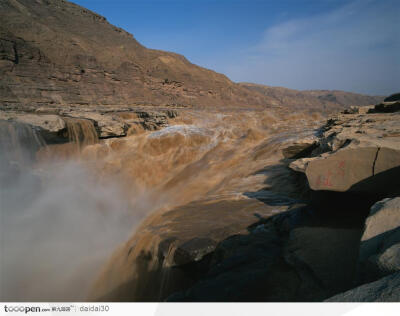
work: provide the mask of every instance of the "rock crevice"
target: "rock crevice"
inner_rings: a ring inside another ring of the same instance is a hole
[[[377,161],[380,149],[380,147],[378,147],[376,153],[373,163],[372,168],[372,176],[376,175],[375,174],[375,169],[376,161]]]

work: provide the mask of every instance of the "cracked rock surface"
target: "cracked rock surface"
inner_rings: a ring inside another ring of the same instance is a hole
[[[364,192],[378,192],[383,190],[387,193],[397,194],[396,185],[400,176],[400,112],[390,113],[341,114],[329,120],[323,128],[319,140],[319,146],[307,157],[294,161],[289,165],[292,169],[306,174],[309,185],[312,190]]]

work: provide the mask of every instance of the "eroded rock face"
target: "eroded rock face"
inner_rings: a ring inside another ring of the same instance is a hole
[[[391,107],[395,102],[386,102],[373,107],[361,108],[357,111],[350,111],[329,120],[323,128],[318,142],[319,146],[308,156],[288,163],[291,169],[298,172],[304,172],[307,177],[309,187],[313,190],[311,196],[311,203],[321,210],[332,210],[332,204],[342,209],[348,207],[350,212],[367,210],[375,202],[365,220],[365,227],[359,242],[356,238],[352,239],[355,244],[359,243],[358,266],[357,271],[353,268],[346,277],[353,280],[346,285],[350,288],[356,284],[364,284],[359,287],[335,296],[328,300],[339,302],[395,301],[399,300],[398,294],[392,294],[399,290],[400,246],[400,198],[396,197],[400,194],[400,124],[396,108]],[[329,284],[327,288],[340,290],[334,283],[341,278],[337,275],[332,279],[324,279],[324,274],[328,269],[319,269],[319,260],[325,256],[316,255],[319,251],[312,251],[312,244],[303,245],[304,247],[294,246],[294,256],[300,262],[304,262],[324,284]],[[343,245],[336,244],[333,249],[346,249]],[[339,264],[341,256],[333,260]],[[293,229],[290,234],[297,234],[297,229]],[[392,197],[378,201],[384,197]],[[303,238],[295,238],[297,242]],[[328,232],[322,232],[321,236]],[[300,236],[304,235],[299,231]]]
[[[299,207],[276,215],[266,219],[264,223],[252,227],[247,234],[234,235],[220,242],[213,252],[208,264],[199,281],[186,290],[175,293],[168,297],[167,301],[319,301],[347,289],[351,288],[357,264],[358,248],[361,231],[360,220],[355,218],[345,223],[336,223],[330,214],[316,214],[308,207]]]
[[[177,110],[150,110],[122,108],[118,107],[114,109],[104,109],[100,107],[82,110],[78,110],[72,107],[41,107],[33,112],[27,109],[19,111],[15,110],[9,111],[0,111],[0,120],[17,122],[29,125],[38,130],[44,139],[49,143],[54,143],[65,142],[72,139],[70,133],[68,122],[72,122],[78,120],[83,120],[88,122],[95,127],[96,138],[106,138],[127,136],[128,130],[132,127],[139,127],[144,130],[156,130],[168,126],[169,120],[178,116]]]
[[[59,115],[49,115],[47,114],[43,115],[39,115],[21,112],[10,112],[0,111],[0,119],[2,120],[19,122],[20,123],[28,124],[47,131],[51,133],[57,133],[65,129],[66,125]]]
[[[90,299],[101,300],[118,300],[121,296],[131,301],[151,301],[164,300],[173,293],[179,291],[192,285],[208,269],[212,254],[216,249],[219,243],[230,236],[238,234],[246,234],[248,226],[255,224],[260,220],[258,216],[267,217],[286,208],[268,206],[256,200],[242,199],[241,200],[201,201],[193,202],[163,214],[148,219],[145,226],[127,243],[126,247],[132,250],[122,249],[110,263],[105,272],[94,286]],[[124,276],[127,287],[121,288],[123,280],[119,278]],[[145,292],[138,284],[148,284]],[[103,279],[115,284],[111,286],[103,281]],[[144,261],[142,253],[148,255]],[[123,254],[129,251],[128,258]],[[126,271],[125,276],[118,272]],[[221,295],[215,296],[214,301],[218,299]],[[272,257],[273,253],[265,255]],[[117,274],[112,273],[117,270]]]
[[[0,111],[0,120],[8,122],[15,122],[28,125],[35,129],[41,136],[45,141],[50,142],[54,142],[65,141],[65,139],[62,135],[62,131],[66,131],[66,123],[60,116],[56,115],[48,114],[40,115],[28,113],[20,112],[8,112]]]
[[[3,0],[0,4],[0,90],[0,98],[4,105],[31,105],[36,108],[46,104],[87,106],[92,105],[125,105],[139,106],[150,105],[187,107],[244,106],[272,107],[296,105],[298,110],[308,110],[312,104],[312,110],[328,112],[343,108],[351,104],[371,104],[381,101],[382,97],[373,97],[334,91],[303,92],[289,89],[284,92],[285,99],[281,97],[279,88],[272,88],[278,95],[262,93],[244,85],[234,83],[222,74],[194,65],[181,55],[146,48],[136,41],[133,35],[107,22],[106,18],[80,6],[64,0],[39,1],[23,0]]]
[[[376,203],[371,209],[369,216],[366,220],[364,232],[361,239],[359,259],[361,276],[362,281],[371,281],[395,272],[400,271],[400,198],[394,198],[392,199],[385,199]]]

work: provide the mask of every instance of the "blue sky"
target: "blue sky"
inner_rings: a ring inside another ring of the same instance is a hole
[[[400,90],[400,0],[186,0],[71,0],[76,3],[105,16],[109,22],[122,28],[133,34],[140,43],[150,48],[172,51],[182,54],[192,62],[201,66],[223,73],[236,82],[244,81],[298,89],[336,89],[364,93],[386,95]]]

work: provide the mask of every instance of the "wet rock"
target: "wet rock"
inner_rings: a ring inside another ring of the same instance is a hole
[[[217,242],[209,238],[196,237],[189,240],[178,246],[177,247],[174,253],[174,261],[177,265],[181,265],[200,260],[207,254],[211,252],[215,249]]]
[[[152,111],[148,111],[144,112],[140,111],[141,112],[136,112],[139,118],[142,119],[141,124],[146,130],[156,130],[160,128],[160,127],[164,127],[168,126],[168,113],[169,112],[165,113]],[[171,112],[169,115],[171,115],[175,117],[176,112]]]
[[[360,286],[356,288],[334,296],[326,300],[326,302],[396,302],[400,301],[400,272],[397,272],[380,279],[374,282],[365,284]]]
[[[137,288],[135,284],[146,283],[151,276],[158,271],[162,271],[147,287],[151,289],[145,299],[151,301],[164,300],[175,292],[178,300],[209,300],[214,295],[213,301],[222,300],[230,294],[237,298],[243,295],[243,299],[251,300],[252,295],[257,295],[257,289],[250,290],[247,285],[234,294],[237,281],[237,277],[245,274],[242,284],[252,284],[268,277],[274,279],[276,284],[281,284],[282,279],[264,269],[266,262],[276,265],[286,271],[281,265],[279,258],[275,256],[276,251],[268,251],[268,242],[261,236],[269,235],[273,240],[277,239],[272,233],[258,234],[257,236],[240,238],[236,241],[240,244],[243,251],[238,262],[234,259],[229,265],[239,265],[240,274],[230,274],[228,283],[218,283],[232,286],[217,287],[211,283],[204,283],[207,291],[200,290],[200,296],[195,299],[179,293],[190,287],[197,281],[203,278],[210,268],[210,260],[216,260],[213,266],[217,269],[217,263],[230,256],[228,250],[222,251],[219,244],[230,237],[237,235],[248,236],[248,227],[259,222],[260,218],[267,218],[286,208],[277,206],[272,207],[254,199],[245,199],[236,200],[196,201],[151,218],[147,221],[146,226],[133,237],[127,244],[134,248],[132,252],[140,253],[155,252],[159,256],[153,256],[153,260],[144,264],[139,261],[140,257],[126,256],[127,250],[122,250],[122,255],[110,263],[109,269],[105,270],[101,280],[109,279],[113,286],[102,287],[96,287],[90,299],[99,300],[114,300],[119,298],[120,292],[114,292],[125,283],[131,284],[124,290],[131,301],[141,300],[143,289]],[[136,271],[140,265],[141,273],[129,276],[119,273],[115,274],[115,271]],[[240,263],[245,261],[257,267],[256,272],[244,265],[240,268]],[[296,275],[280,274],[283,279],[290,279]],[[225,247],[237,251],[236,242],[231,245],[235,248]],[[219,248],[217,257],[212,254]],[[275,244],[270,250],[277,249]],[[216,275],[221,270],[215,270]],[[276,299],[277,294],[272,293]],[[289,290],[289,284],[285,289]],[[146,247],[137,246],[138,244]]]

